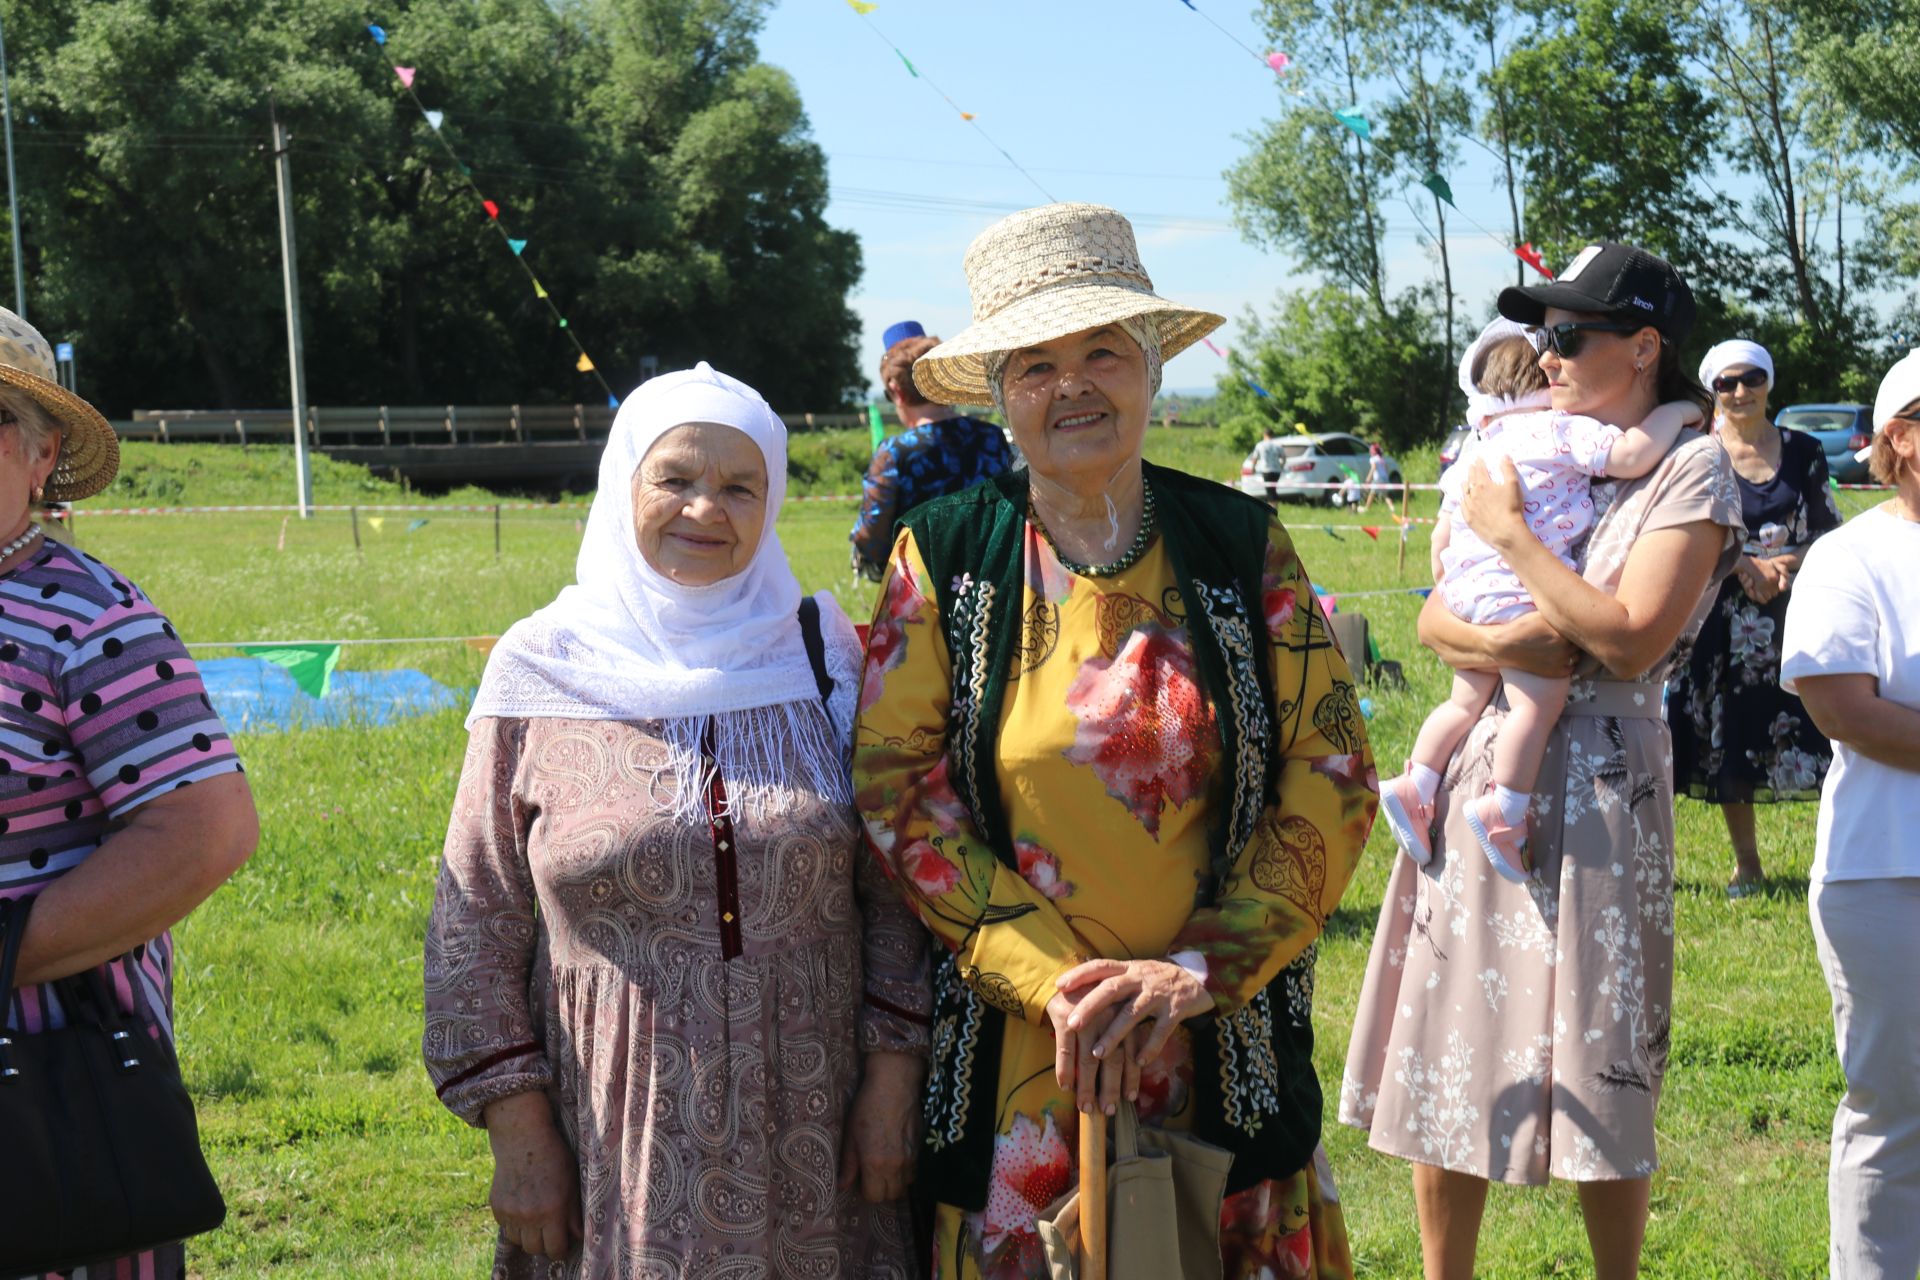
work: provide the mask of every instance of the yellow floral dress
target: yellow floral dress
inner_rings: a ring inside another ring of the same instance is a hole
[[[869,641],[855,759],[857,799],[872,847],[926,925],[973,970],[1006,980],[995,1003],[1025,1011],[1005,1024],[990,1191],[979,1214],[941,1204],[936,1223],[936,1276],[1010,1280],[1047,1275],[1034,1219],[1076,1182],[1078,1112],[1054,1081],[1054,1038],[1044,1010],[1058,976],[1089,957],[1158,958],[1198,952],[1218,1007],[1230,1012],[1253,998],[1314,942],[1353,872],[1375,812],[1377,781],[1356,713],[1305,716],[1299,707],[1348,709],[1352,675],[1335,647],[1306,642],[1327,630],[1290,539],[1277,522],[1269,525],[1262,600],[1274,689],[1301,724],[1278,766],[1276,796],[1213,907],[1194,908],[1196,880],[1208,870],[1208,814],[1225,792],[1219,725],[1198,681],[1183,602],[1163,538],[1120,574],[1096,578],[1071,574],[1030,522],[1025,529],[1022,631],[1000,716],[996,764],[1019,874],[995,859],[948,780],[949,657],[927,568],[910,530],[896,541]],[[1221,1224],[1226,1277],[1350,1277],[1351,1262],[1336,1195],[1322,1156],[1291,1178],[1257,1183],[1227,1200]],[[1144,1073],[1138,1107],[1145,1122],[1177,1130],[1192,1125],[1194,1079],[1191,1047],[1184,1030]],[[1039,907],[995,914],[996,922],[973,928],[988,907]]]

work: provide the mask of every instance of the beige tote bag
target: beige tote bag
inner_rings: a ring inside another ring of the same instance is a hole
[[[1114,1161],[1107,1173],[1106,1219],[1107,1273],[1103,1280],[1221,1280],[1222,1266],[1219,1242],[1220,1215],[1232,1154],[1189,1135],[1140,1126],[1134,1104],[1122,1100],[1114,1118]],[[1052,1280],[1081,1280],[1078,1251],[1081,1238],[1080,1189],[1059,1200],[1037,1223]],[[1082,1116],[1082,1124],[1099,1123],[1098,1117]]]

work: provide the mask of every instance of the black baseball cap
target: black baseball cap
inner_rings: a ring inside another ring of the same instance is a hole
[[[1507,287],[1500,293],[1496,307],[1503,317],[1525,325],[1541,325],[1548,307],[1580,312],[1599,312],[1639,317],[1676,345],[1685,340],[1696,320],[1696,304],[1691,290],[1677,270],[1665,260],[1634,246],[1602,241],[1585,247],[1553,281],[1541,285]]]

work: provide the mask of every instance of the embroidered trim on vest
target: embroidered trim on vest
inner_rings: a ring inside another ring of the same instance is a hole
[[[1283,970],[1281,976],[1283,990],[1286,996],[1288,1017],[1294,1027],[1310,1030],[1315,986],[1318,940],[1307,947],[1305,951]]]
[[[958,980],[952,955],[943,956],[936,979],[936,990],[946,1005],[932,1031],[931,1055],[925,1095],[926,1144],[937,1152],[959,1144],[964,1137],[970,1112],[973,1078],[983,1007],[978,995]]]
[[[1222,1107],[1225,1122],[1251,1136],[1259,1132],[1267,1116],[1279,1112],[1281,1082],[1278,1060],[1273,1047],[1274,1029],[1269,990],[1263,990],[1241,1010],[1216,1020],[1223,1090]]]
[[[984,809],[978,787],[979,768],[978,750],[983,737],[980,716],[987,690],[989,641],[993,612],[994,585],[980,580],[966,580],[957,585],[953,622],[949,630],[953,672],[965,674],[966,694],[951,701],[954,730],[951,736],[959,774],[967,787],[970,812],[980,814]]]
[[[1230,697],[1239,731],[1234,770],[1232,821],[1229,842],[1231,856],[1236,860],[1253,835],[1263,807],[1266,758],[1269,747],[1269,720],[1257,672],[1251,626],[1237,592],[1201,583],[1197,585],[1199,603],[1226,663]]]

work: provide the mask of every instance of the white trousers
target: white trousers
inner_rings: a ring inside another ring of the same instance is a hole
[[[1811,886],[1810,910],[1820,960],[1831,992],[1837,1049],[1848,1086],[1833,1123],[1829,1182],[1830,1270],[1833,1280],[1914,1280],[1920,1273],[1920,877],[1833,882]]]

